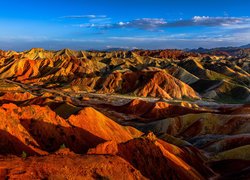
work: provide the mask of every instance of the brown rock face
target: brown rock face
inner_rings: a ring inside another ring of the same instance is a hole
[[[107,142],[100,144],[96,147],[91,149],[90,148],[87,154],[105,154],[116,155],[118,152],[118,144],[114,141],[107,141]]]
[[[59,116],[48,107],[41,107],[37,105],[27,106],[20,108],[13,104],[4,104],[0,110],[2,112],[0,128],[1,130],[1,135],[6,138],[1,139],[0,143],[3,153],[8,154],[8,153],[12,154],[21,155],[23,150],[29,154],[43,154],[44,151],[53,152],[59,149],[62,144],[68,147],[73,151],[77,153],[82,153],[87,152],[88,148],[94,147],[100,143],[104,142],[107,140],[113,140],[117,142],[124,142],[133,138],[134,136],[127,130],[121,126],[94,109],[89,107],[84,108],[76,115],[71,115],[67,121]]]
[[[77,115],[74,115],[70,116],[68,120],[71,125],[78,128],[85,129],[92,134],[105,140],[113,140],[117,142],[124,142],[129,140],[133,138],[131,134],[124,128],[113,121],[94,109],[89,107],[86,107],[81,110]]]
[[[131,114],[136,116],[142,121],[153,121],[171,117],[173,117],[188,114],[195,114],[209,111],[208,110],[196,109],[195,109],[188,107],[184,107],[186,106],[185,104],[175,105],[169,104],[165,102],[149,102],[137,99],[134,100],[133,100],[128,103],[121,106],[110,106],[110,109],[115,109],[119,112],[126,114]]]
[[[141,172],[145,176],[151,179],[182,179],[180,178],[189,179],[202,179],[206,176],[208,177],[214,175],[212,171],[205,166],[201,164],[200,169],[204,168],[203,173],[206,172],[203,176],[189,164],[189,161],[185,161],[184,157],[185,152],[175,146],[165,143],[162,144],[162,142],[156,139],[154,140],[149,137],[143,139],[135,139],[125,143],[118,145],[118,155],[122,157],[128,161]],[[183,156],[179,155],[183,153]],[[147,157],[146,159],[142,157]]]
[[[6,158],[0,157],[1,166],[0,169],[0,177],[12,179],[64,179],[127,179],[131,180],[138,179],[136,180],[147,179],[143,175],[126,161],[118,156],[92,155],[86,155],[82,156],[72,154],[74,155],[51,155],[43,157],[30,157],[26,159],[18,158]]]
[[[195,91],[188,85],[175,78],[169,74],[163,71],[157,70],[159,71],[149,70],[142,70],[144,71],[130,72],[126,72],[122,74],[120,73],[114,73],[109,76],[104,82],[103,87],[99,92],[106,93],[113,93],[132,94],[137,96],[148,97],[162,97],[168,99],[173,99],[171,98],[180,99],[184,97],[194,99],[199,99],[199,97]]]
[[[211,169],[204,165],[204,158],[199,151],[194,148],[189,148],[189,152],[185,149],[178,148],[178,147],[173,145],[157,139],[151,132],[148,135],[141,138],[131,140],[127,142],[118,144],[114,142],[110,141],[104,143],[99,145],[95,148],[89,150],[87,154],[108,154],[117,155],[125,159],[135,167],[146,177],[153,179],[178,179],[182,178],[189,179],[203,179],[203,177],[211,177],[215,175]],[[195,170],[191,165],[195,165],[198,170],[199,171]],[[194,154],[190,154],[191,151]],[[200,156],[196,155],[200,154]]]

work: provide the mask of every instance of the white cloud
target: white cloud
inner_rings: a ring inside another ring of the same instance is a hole
[[[193,18],[194,22],[202,21],[207,20],[211,19],[210,18],[209,16],[194,16]]]
[[[108,23],[98,24],[93,27],[98,28],[104,28],[108,29],[117,28],[134,28],[146,30],[154,30],[167,28],[182,27],[193,27],[197,26],[212,27],[226,27],[228,28],[233,27],[231,28],[238,27],[250,27],[250,18],[248,17],[219,17],[199,16],[194,16],[193,18],[189,19],[182,19],[175,21],[169,21],[169,23],[166,19],[162,18],[145,18],[137,19],[129,21],[121,21],[117,23]],[[92,27],[94,26],[90,26],[88,27]]]
[[[162,18],[140,18],[142,19],[137,19],[130,21],[125,22],[121,21],[117,23],[113,23],[99,24],[95,27],[100,28],[104,28],[108,29],[115,28],[135,28],[147,30],[153,30],[158,28],[167,24],[167,22]]]
[[[85,19],[84,18],[90,19],[101,18],[107,18],[107,16],[105,15],[72,15],[68,16],[64,16],[60,18],[78,19],[83,19],[81,18]]]
[[[195,16],[192,18],[193,22],[191,21],[190,20],[190,25],[197,26],[195,25],[210,26],[227,26],[227,27],[235,25],[246,24],[250,25],[250,18],[246,17],[218,17],[200,16]]]

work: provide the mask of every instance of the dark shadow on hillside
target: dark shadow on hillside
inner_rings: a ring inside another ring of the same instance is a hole
[[[94,135],[88,131],[77,127],[64,127],[60,125],[57,125],[45,122],[32,119],[24,119],[20,120],[21,123],[24,127],[31,135],[37,142],[40,146],[41,149],[50,152],[54,152],[58,150],[62,145],[64,145],[72,151],[76,153],[81,154],[86,153],[89,148],[91,148],[95,147],[99,144],[105,142],[105,140],[101,138]]]
[[[220,174],[221,176],[220,180],[221,179],[226,179],[224,180],[233,179],[250,179],[250,160],[231,159],[227,160],[224,160],[212,162],[209,163],[209,165],[215,172]]]
[[[27,155],[33,155],[38,154],[35,151],[28,147],[28,145],[27,145],[22,142],[16,137],[10,134],[10,133],[3,130],[0,130],[0,154],[4,155],[11,154],[20,156],[23,152],[27,153]]]
[[[8,100],[0,100],[0,106],[2,106],[4,104],[8,104],[12,103],[18,105],[16,106],[21,106],[25,101],[26,103],[26,100],[22,101]]]
[[[72,115],[76,115],[82,108],[83,107],[79,107],[72,104],[68,102],[53,102],[48,105],[52,111],[54,111],[56,114],[65,119],[67,119]]]

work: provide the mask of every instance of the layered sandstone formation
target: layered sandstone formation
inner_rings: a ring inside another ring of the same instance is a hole
[[[50,87],[59,87],[68,88],[75,91],[83,91],[103,93],[115,93],[135,96],[152,97],[160,97],[168,99],[197,99],[204,97],[225,102],[240,101],[249,102],[249,89],[250,81],[249,74],[248,59],[241,56],[232,58],[232,56],[222,55],[215,56],[215,55],[192,53],[177,50],[149,51],[131,51],[99,52],[77,51],[66,49],[59,51],[47,51],[43,49],[30,49],[32,50],[18,53],[13,51],[2,52],[0,56],[0,79],[8,79],[26,84],[31,84],[35,86]],[[0,89],[5,90],[7,85],[2,85]]]
[[[250,151],[250,108],[249,104],[250,96],[249,55],[247,50],[221,51],[203,53],[189,52],[178,50],[164,50],[146,51],[142,50],[109,52],[77,51],[66,49],[59,51],[47,51],[43,49],[32,49],[24,52],[0,51],[0,179],[177,179],[249,179]]]

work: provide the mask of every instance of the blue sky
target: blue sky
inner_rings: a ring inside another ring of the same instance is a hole
[[[36,47],[41,47],[47,49],[60,49],[64,48],[79,49],[86,49],[127,48],[161,49],[168,48],[191,48],[204,47],[208,48],[222,46],[236,46],[250,43],[250,0],[161,0],[52,0],[48,1],[28,0],[10,0],[1,2],[0,21],[0,49],[9,50],[24,50]]]

